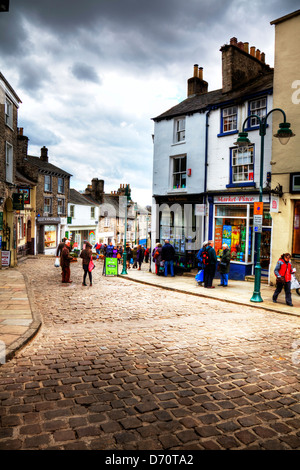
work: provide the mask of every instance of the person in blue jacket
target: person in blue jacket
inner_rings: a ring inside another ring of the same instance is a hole
[[[196,256],[196,257],[198,261],[198,266],[199,272],[196,277],[196,281],[197,281],[199,286],[202,286],[202,284],[204,280],[204,268],[203,259],[202,255],[203,251],[207,245],[208,241],[204,241],[202,247],[198,252]],[[199,274],[202,269],[203,271],[199,278],[198,274]],[[198,279],[197,277],[198,275]],[[202,280],[199,280],[200,279]]]
[[[208,255],[208,261],[206,265],[205,260],[204,261],[205,255],[203,251],[202,257],[205,265],[204,272],[204,287],[207,288],[214,288],[214,286],[212,285],[215,274],[217,262],[217,258],[215,250],[213,247],[214,243],[213,241],[208,241],[208,243],[204,250]]]

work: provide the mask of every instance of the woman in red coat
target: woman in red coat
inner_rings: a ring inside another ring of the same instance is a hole
[[[290,262],[291,255],[288,253],[284,253],[286,254],[281,255],[280,259],[279,259],[275,268],[274,272],[276,276],[276,289],[273,295],[273,302],[277,303],[277,296],[281,293],[283,286],[285,290],[286,305],[292,306],[291,289],[291,280],[292,266]]]

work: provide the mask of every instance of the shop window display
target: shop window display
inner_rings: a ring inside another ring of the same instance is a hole
[[[252,227],[247,224],[248,217],[247,216],[247,206],[234,206],[230,207],[226,206],[216,206],[215,231],[215,249],[218,257],[222,256],[222,246],[225,242],[228,246],[231,254],[231,258],[233,261],[244,262],[251,262],[252,256]],[[248,241],[247,238],[247,232],[248,234]]]
[[[57,244],[56,230],[56,226],[54,225],[45,225],[45,248],[55,248]]]

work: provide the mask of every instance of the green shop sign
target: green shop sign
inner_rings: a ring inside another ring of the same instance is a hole
[[[117,276],[118,274],[118,259],[116,258],[105,258],[105,275],[108,276]]]

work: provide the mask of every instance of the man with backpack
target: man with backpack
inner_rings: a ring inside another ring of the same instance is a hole
[[[207,245],[203,251],[202,254],[202,260],[204,267],[204,287],[207,288],[214,288],[214,286],[212,285],[215,274],[217,262],[217,258],[216,253],[213,247],[214,243],[213,241],[208,241]]]

